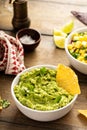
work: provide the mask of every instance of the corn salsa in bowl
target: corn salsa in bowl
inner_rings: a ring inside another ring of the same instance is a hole
[[[68,44],[68,49],[71,55],[78,60],[84,63],[87,63],[87,32],[81,32],[77,33],[77,32],[72,35],[72,39],[69,45]]]
[[[86,75],[87,73],[87,27],[82,27],[80,28],[75,30],[71,33],[70,33],[66,39],[65,44],[65,49],[67,56],[68,60],[69,58],[70,63],[77,71],[81,72],[81,73]]]

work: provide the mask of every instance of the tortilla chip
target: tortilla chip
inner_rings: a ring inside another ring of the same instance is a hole
[[[78,110],[78,112],[87,118],[87,110]]]
[[[81,93],[80,88],[78,81],[78,78],[74,71],[69,67],[65,66],[66,65],[59,64],[57,70],[56,80],[58,84],[58,86],[59,86],[63,88],[68,92],[73,95],[78,94],[80,94]]]

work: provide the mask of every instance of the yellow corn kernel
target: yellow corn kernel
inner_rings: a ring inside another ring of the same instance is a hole
[[[73,47],[73,45],[71,43],[69,46],[68,44],[68,48],[70,51]]]
[[[84,57],[85,53],[83,53],[85,52],[81,53],[81,55],[83,58],[84,60]]]
[[[79,40],[82,41],[87,41],[87,35],[82,35],[84,36],[79,36]]]
[[[87,35],[84,35],[84,39],[87,43]]]
[[[74,33],[73,36],[74,37],[75,36],[79,36],[79,34],[78,33]]]
[[[79,39],[79,36],[73,36],[73,40],[76,41],[80,40]]]
[[[75,49],[77,50],[74,52],[78,53],[79,51],[79,49]]]
[[[84,51],[85,50],[79,50],[79,52],[81,55]]]
[[[84,36],[79,36],[79,40],[82,41],[84,41]]]
[[[79,61],[83,61],[84,60],[83,56],[79,56],[78,59]]]
[[[87,42],[85,41],[83,41],[82,44],[84,47],[87,47]]]
[[[81,48],[82,44],[81,41],[77,41],[75,45],[76,48]]]

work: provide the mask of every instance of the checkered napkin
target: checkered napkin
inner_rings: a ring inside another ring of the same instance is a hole
[[[5,72],[5,74],[11,74],[15,75],[24,70],[25,69],[24,62],[24,53],[23,48],[21,44],[18,40],[2,31],[0,31],[0,71],[4,70]]]

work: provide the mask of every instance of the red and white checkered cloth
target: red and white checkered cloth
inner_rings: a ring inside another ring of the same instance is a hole
[[[17,74],[25,69],[24,62],[24,51],[22,46],[20,42],[15,38],[9,35],[2,31],[0,31],[0,71],[5,70],[5,74],[12,74],[16,75]]]

